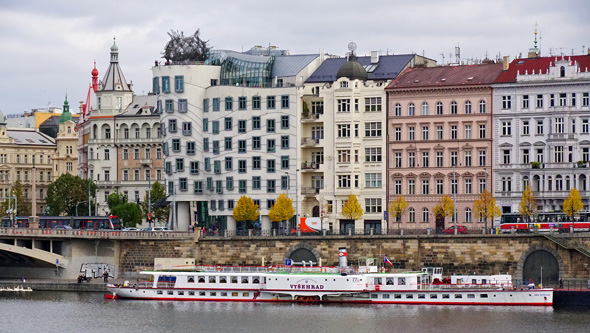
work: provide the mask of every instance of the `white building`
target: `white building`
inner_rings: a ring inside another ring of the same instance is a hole
[[[494,194],[504,213],[518,212],[518,205],[521,200],[522,192],[528,183],[534,192],[540,212],[562,211],[562,205],[571,188],[578,188],[586,207],[590,186],[589,176],[590,144],[590,106],[589,102],[590,84],[590,55],[547,57],[537,57],[537,52],[531,52],[528,58],[516,59],[510,63],[505,58],[504,71],[494,83],[493,100],[494,138]]]
[[[386,195],[387,181],[386,155],[387,115],[385,87],[405,69],[416,64],[435,65],[434,61],[413,54],[403,55],[381,55],[377,52],[372,52],[370,57],[331,58],[324,61],[299,90],[299,96],[302,101],[298,114],[299,135],[301,139],[299,150],[301,175],[299,181],[302,196],[300,210],[301,216],[322,217],[322,228],[332,231],[347,232],[351,229],[367,233],[387,230],[385,219],[387,207]],[[341,214],[343,206],[350,194],[355,194],[364,211],[362,220],[351,221]]]
[[[297,118],[298,110],[297,87],[319,66],[321,59],[319,55],[289,55],[285,50],[254,48],[244,53],[229,51],[210,51],[207,61],[203,63],[162,65],[153,67],[153,90],[158,97],[158,108],[162,110],[161,119],[167,188],[172,203],[171,224],[176,230],[186,230],[189,224],[197,223],[199,227],[214,227],[231,231],[247,229],[249,225],[237,225],[231,212],[241,195],[249,196],[259,205],[261,214],[261,230],[269,230],[279,225],[272,226],[267,214],[280,193],[287,193],[289,198],[296,199],[297,143]]]

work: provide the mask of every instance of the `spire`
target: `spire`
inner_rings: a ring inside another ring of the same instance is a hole
[[[534,47],[529,49],[528,56],[529,60],[531,58],[539,58],[540,54],[539,50],[537,46],[537,24],[535,24],[534,39]]]
[[[535,24],[535,29],[534,36],[535,34],[534,44],[534,48],[537,49],[537,24]]]
[[[92,78],[92,89],[96,92],[98,89],[98,75],[99,73],[96,67],[96,61],[94,61],[94,68],[91,72]]]
[[[110,48],[111,52],[111,58],[110,62],[113,63],[117,63],[118,61],[118,48],[116,44],[116,39],[114,36],[113,40],[114,40],[112,47]]]
[[[126,91],[131,92],[131,88],[127,82],[119,66],[118,57],[118,48],[116,44],[114,38],[114,42],[110,49],[111,58],[109,66],[102,81],[102,87],[98,90],[105,91]]]
[[[60,123],[64,123],[67,121],[72,120],[72,118],[71,114],[69,110],[69,103],[67,99],[67,92],[65,98],[65,99],[63,107],[63,111],[60,117]]]

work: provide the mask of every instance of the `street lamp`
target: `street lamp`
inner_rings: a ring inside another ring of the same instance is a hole
[[[146,164],[141,165],[145,168],[147,168],[148,173],[149,171],[148,178],[148,219],[149,227],[151,227],[151,169],[149,169],[150,165],[146,163]]]
[[[90,201],[80,201],[82,202],[77,202],[76,207],[76,216],[78,216],[78,205],[82,203],[86,203]]]
[[[36,208],[36,200],[37,202],[36,193],[36,179],[35,160],[35,156],[38,154],[44,155],[44,151],[39,153],[33,153],[32,158],[32,204],[31,215],[34,217],[38,216],[37,215]]]

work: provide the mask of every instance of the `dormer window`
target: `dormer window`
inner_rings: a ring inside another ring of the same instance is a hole
[[[561,66],[560,69],[560,77],[565,77],[565,66]]]
[[[340,87],[343,88],[348,88],[348,81],[343,81],[340,83]]]

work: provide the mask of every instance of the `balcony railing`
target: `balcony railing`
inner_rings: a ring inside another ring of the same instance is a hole
[[[302,146],[314,146],[318,144],[319,144],[320,139],[319,138],[305,137],[303,138],[302,139]]]
[[[575,134],[571,133],[550,133],[552,134],[548,134],[548,139],[551,140],[571,140],[575,139]]]
[[[320,163],[305,161],[301,163],[301,167],[302,171],[309,170],[318,170],[321,164]]]
[[[314,113],[310,113],[308,114],[302,114],[301,122],[302,121],[314,121],[319,120],[320,116],[320,114]]]
[[[310,187],[302,187],[301,189],[301,193],[305,196],[313,196],[318,195],[321,189],[320,188]]]

